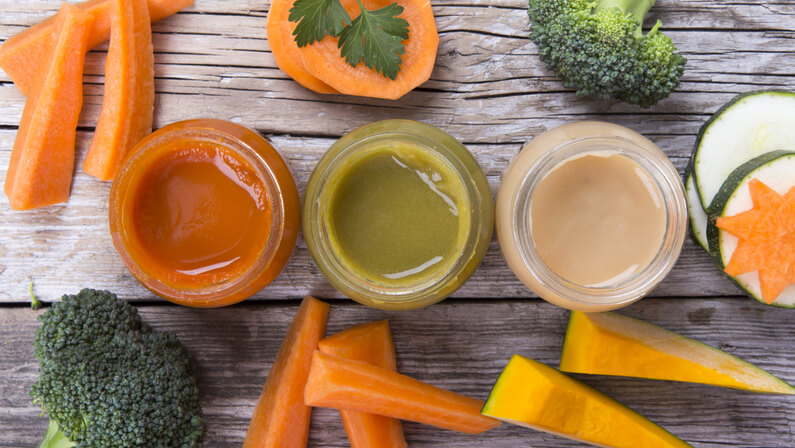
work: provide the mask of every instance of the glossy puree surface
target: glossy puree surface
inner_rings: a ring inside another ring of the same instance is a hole
[[[368,152],[352,161],[350,165],[342,170],[331,198],[329,218],[331,224],[332,244],[342,262],[375,282],[387,285],[413,283],[432,275],[451,263],[460,252],[469,225],[470,211],[464,200],[465,192],[461,179],[439,158],[417,147],[407,144],[391,144]]]
[[[134,198],[132,209],[132,238],[139,249],[143,268],[148,274],[179,287],[201,287],[221,282],[237,276],[251,266],[261,252],[267,241],[271,219],[269,201],[264,184],[251,164],[233,151],[209,141],[178,140],[170,143],[145,167],[137,182],[132,187]]]
[[[541,257],[550,268],[566,280],[583,286],[604,287],[630,277],[647,266],[659,251],[666,226],[666,214],[659,189],[646,171],[628,157],[612,152],[593,152],[567,159],[545,176],[533,193],[531,211],[533,240]]]

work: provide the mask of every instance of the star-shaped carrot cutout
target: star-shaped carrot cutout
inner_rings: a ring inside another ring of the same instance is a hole
[[[716,222],[717,227],[730,233],[739,239],[737,246],[725,268],[725,272],[732,277],[757,270],[762,298],[766,303],[772,303],[791,283],[795,282],[795,186],[783,196],[757,179],[752,179],[749,183],[749,189],[753,205],[751,209],[733,216],[718,218]]]

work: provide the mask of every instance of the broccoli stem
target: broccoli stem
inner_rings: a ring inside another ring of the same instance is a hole
[[[51,419],[44,437],[44,438],[37,448],[73,448],[76,444],[67,438],[65,434],[60,431],[57,421]]]
[[[617,9],[630,15],[639,25],[634,32],[635,37],[642,37],[642,26],[645,16],[654,4],[656,0],[598,0],[596,6],[593,11],[594,13],[608,9]]]

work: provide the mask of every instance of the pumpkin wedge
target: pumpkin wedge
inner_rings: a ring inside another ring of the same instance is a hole
[[[151,29],[147,0],[110,0],[112,7],[110,44],[106,61],[104,96],[98,123],[83,165],[85,172],[103,181],[112,180],[120,169],[125,156],[136,143],[152,131],[155,89],[154,82],[154,59]]]
[[[482,411],[483,414],[509,423],[604,447],[621,448],[684,448],[690,446],[631,409],[602,393],[550,367],[515,354],[497,380]]]
[[[311,407],[304,405],[304,389],[313,353],[324,334],[330,305],[308,296],[303,301],[296,314],[274,362],[256,406],[242,448],[296,448],[305,447],[308,441]]]
[[[613,313],[591,313],[572,312],[561,357],[560,370],[575,373],[610,375],[699,383],[759,392],[795,394],[793,387],[759,368],[727,353],[704,344],[642,321]]]
[[[304,394],[306,404],[310,406],[352,410],[412,421],[470,434],[478,434],[498,426],[500,422],[480,414],[483,401],[447,391],[390,370],[359,361],[350,360],[316,351],[314,355]]]
[[[21,92],[25,95],[29,95],[33,88],[33,83],[37,73],[41,71],[46,63],[45,55],[47,48],[51,46],[54,34],[56,17],[53,16],[11,37],[0,46],[0,68],[5,71]],[[91,49],[109,39],[111,24],[111,0],[91,0],[86,2],[75,4],[79,9],[94,16],[94,23],[88,39],[88,48]],[[174,14],[180,10],[192,4],[194,0],[148,0],[148,7],[151,21],[157,21]]]
[[[10,160],[4,187],[4,191],[12,208],[16,210],[25,210],[67,201],[69,196],[74,165],[76,129],[83,101],[83,70],[89,37],[94,17],[70,5],[64,4],[58,14],[54,27],[56,38],[53,45],[48,52],[43,70],[34,81],[39,86],[28,99],[25,105]]]
[[[348,359],[365,362],[385,369],[396,370],[396,356],[388,322],[384,320],[351,327],[341,332],[320,341],[319,350],[324,353]],[[407,445],[400,420],[382,416],[355,411],[340,410],[342,421],[350,443],[351,448],[406,448]]]

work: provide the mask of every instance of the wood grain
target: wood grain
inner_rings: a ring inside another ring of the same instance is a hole
[[[333,301],[328,333],[332,334],[354,324],[389,318],[392,326],[400,371],[416,378],[470,396],[485,399],[496,376],[514,352],[557,366],[567,317],[565,310],[537,301],[448,301],[419,311],[391,313],[370,309],[344,301]],[[240,447],[251,412],[298,303],[297,301],[273,303],[253,303],[215,310],[197,310],[165,305],[140,307],[143,319],[155,327],[176,332],[195,358],[204,412],[209,420],[207,448]],[[701,385],[611,377],[576,375],[580,379],[618,399],[698,448],[739,447],[795,447],[795,401],[792,396],[761,395]],[[696,300],[646,299],[622,311],[702,341],[748,360],[789,382],[795,382],[795,356],[786,341],[795,340],[795,324],[787,310],[764,307],[746,299]],[[35,312],[22,307],[0,308],[0,432],[0,448],[35,446],[43,434],[47,424],[26,393],[37,376],[37,365],[31,346],[37,325]],[[475,437],[411,423],[405,424],[407,439],[411,448],[434,447],[578,447],[583,445],[548,435],[507,425]],[[314,412],[310,447],[347,447],[347,442],[337,413],[323,409]]]
[[[266,0],[197,0],[194,6],[154,25],[157,99],[156,127],[178,120],[203,116],[233,120],[261,131],[272,139],[293,168],[300,191],[322,152],[337,138],[352,129],[378,119],[409,118],[435,124],[464,142],[482,165],[495,192],[508,165],[525,141],[554,126],[582,119],[600,119],[625,125],[645,134],[661,146],[681,170],[693,146],[697,130],[710,114],[736,93],[761,88],[795,88],[795,33],[792,29],[795,6],[791,1],[660,1],[651,17],[662,19],[665,29],[690,61],[680,89],[652,109],[577,97],[545,69],[527,35],[525,0],[449,0],[433,2],[441,38],[438,61],[430,81],[398,102],[312,93],[292,82],[276,66],[265,38]],[[0,302],[28,302],[28,284],[33,280],[37,294],[48,301],[84,286],[110,288],[129,299],[153,297],[127,273],[111,246],[107,228],[107,196],[109,187],[77,170],[70,203],[27,213],[12,212],[4,196],[0,202]],[[677,267],[653,294],[659,297],[736,295],[740,293],[713,268],[705,254],[688,242]],[[283,274],[255,299],[294,298],[309,293],[338,296],[321,277],[301,241]],[[531,293],[511,274],[494,240],[482,266],[455,297],[532,297]],[[88,55],[85,102],[77,151],[80,166],[101,106],[105,45]],[[56,11],[60,2],[53,0],[18,1],[0,0],[0,37],[6,38]],[[0,73],[0,179],[4,177],[24,99],[4,75]]]

